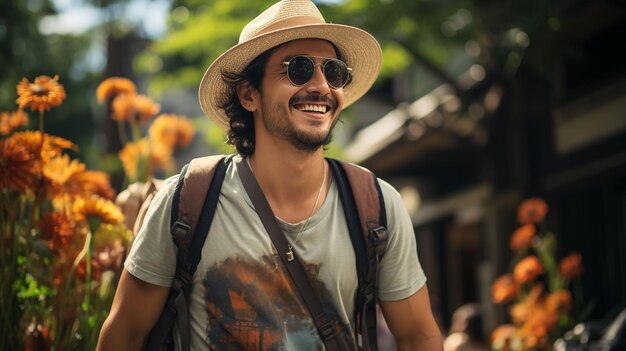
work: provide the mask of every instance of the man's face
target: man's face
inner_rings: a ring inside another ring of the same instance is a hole
[[[266,65],[260,93],[260,104],[255,115],[256,128],[264,128],[270,136],[277,137],[286,140],[299,150],[308,151],[315,151],[325,144],[329,140],[333,128],[339,117],[343,99],[343,88],[335,89],[330,86],[326,80],[322,71],[322,65],[327,58],[337,58],[334,47],[327,41],[315,39],[307,39],[290,42],[279,47],[270,56]],[[283,63],[298,55],[311,57],[316,65],[313,75],[309,81],[299,86],[292,84],[287,75],[287,68]]]

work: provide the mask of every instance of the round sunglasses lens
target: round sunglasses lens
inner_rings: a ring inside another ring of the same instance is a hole
[[[346,65],[343,61],[333,59],[326,62],[324,66],[324,74],[328,83],[334,88],[340,88],[344,86],[347,82],[348,78],[348,70]]]
[[[298,85],[302,85],[308,82],[312,76],[315,68],[314,63],[307,57],[301,56],[297,56],[292,58],[289,62],[288,69],[288,76],[292,83]]]

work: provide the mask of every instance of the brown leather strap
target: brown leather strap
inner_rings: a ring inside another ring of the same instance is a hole
[[[337,351],[341,350],[335,330],[330,320],[324,312],[311,284],[307,277],[298,255],[294,253],[296,259],[289,261],[286,256],[288,249],[288,244],[283,232],[279,226],[268,202],[264,195],[249,166],[245,159],[236,163],[238,172],[240,176],[245,189],[253,204],[280,257],[300,295],[301,299],[307,307],[316,327],[325,346],[327,351]]]

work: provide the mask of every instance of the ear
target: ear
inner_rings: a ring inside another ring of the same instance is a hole
[[[257,89],[252,86],[249,82],[242,82],[236,86],[236,91],[240,102],[243,107],[250,112],[254,112],[258,107],[259,96],[257,92]]]

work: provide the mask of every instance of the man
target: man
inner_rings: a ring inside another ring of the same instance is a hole
[[[228,133],[228,140],[239,152],[234,161],[248,163],[289,242],[289,248],[303,261],[324,307],[337,322],[338,337],[352,349],[356,349],[353,314],[357,282],[355,257],[336,187],[323,154],[341,110],[361,97],[375,81],[381,62],[381,50],[375,39],[360,29],[341,25],[327,24],[313,3],[307,0],[283,0],[262,13],[243,29],[239,43],[219,57],[208,69],[200,85],[199,97],[204,113]],[[202,258],[194,277],[190,300],[191,346],[194,350],[258,349],[317,350],[324,348],[311,319],[301,302],[242,184],[236,167],[232,164],[228,168],[213,222],[202,251]],[[175,248],[169,233],[169,217],[175,182],[173,177],[156,196],[126,262],[110,314],[102,329],[98,345],[101,350],[139,350],[162,311],[175,270]],[[387,211],[389,236],[386,253],[379,265],[379,304],[400,350],[442,350],[441,335],[432,315],[424,275],[418,261],[412,224],[397,192],[385,182],[381,182]]]

